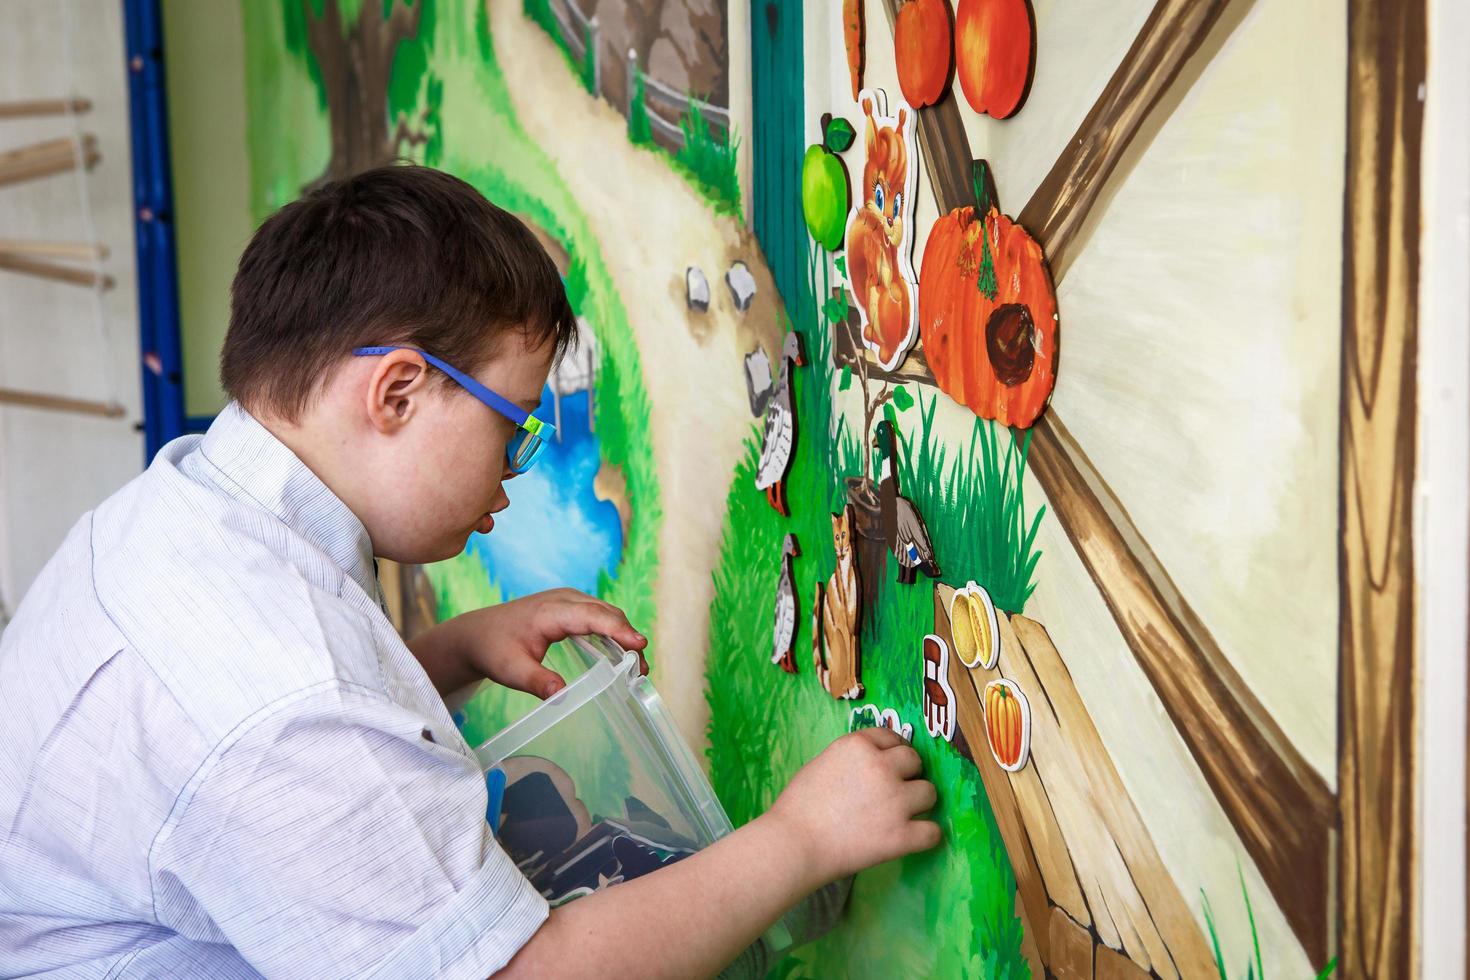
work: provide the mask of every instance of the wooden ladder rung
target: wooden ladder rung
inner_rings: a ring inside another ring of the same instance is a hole
[[[108,257],[109,249],[105,244],[99,243],[0,239],[0,254],[23,256],[58,258],[79,261],[98,261]]]
[[[125,414],[124,408],[117,403],[75,398],[44,393],[4,388],[0,388],[0,404],[7,404],[42,409],[114,418]]]
[[[89,99],[80,97],[0,102],[0,118],[11,118],[88,112],[93,105]]]
[[[0,153],[0,186],[41,177],[74,169],[79,159],[88,169],[100,160],[95,135],[87,134],[82,137],[79,148],[77,140],[69,137],[49,140]]]
[[[9,271],[86,287],[109,289],[116,285],[112,277],[92,270],[72,267],[52,262],[25,257],[0,251],[0,270]]]

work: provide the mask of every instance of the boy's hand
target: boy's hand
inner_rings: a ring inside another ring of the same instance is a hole
[[[921,777],[921,758],[910,745],[889,729],[861,729],[838,739],[794,775],[767,815],[800,840],[802,849],[814,862],[813,872],[819,885],[910,853],[935,847],[941,840],[940,828],[934,821],[913,819],[933,807],[937,797],[933,784]]]
[[[607,635],[628,649],[639,653],[642,671],[647,674],[647,664],[641,655],[648,641],[631,626],[624,613],[616,607],[572,589],[555,589],[463,614],[422,633],[409,644],[442,695],[484,678],[544,699],[565,687],[565,680],[542,664],[550,645],[567,637],[595,633]]]

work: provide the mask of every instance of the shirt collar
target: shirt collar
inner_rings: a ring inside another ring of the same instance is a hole
[[[200,443],[200,452],[225,479],[224,489],[235,497],[247,497],[279,518],[286,526],[317,547],[371,596],[376,595],[376,573],[370,538],[358,517],[284,444],[233,400],[215,419]]]

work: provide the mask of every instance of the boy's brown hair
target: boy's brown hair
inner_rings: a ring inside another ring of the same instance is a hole
[[[493,356],[506,333],[518,334],[534,350],[550,342],[557,358],[575,342],[577,328],[560,275],[548,255],[525,225],[455,176],[420,166],[393,164],[321,186],[276,212],[261,225],[242,255],[232,287],[231,317],[221,356],[221,380],[225,390],[249,410],[297,421],[334,367],[356,347],[394,344],[422,349],[467,372],[475,372]]]

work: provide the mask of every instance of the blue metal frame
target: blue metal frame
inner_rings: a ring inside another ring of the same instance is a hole
[[[131,122],[140,341],[146,463],[166,442],[185,433],[189,420],[185,416],[173,205],[164,72],[161,0],[123,0]]]

